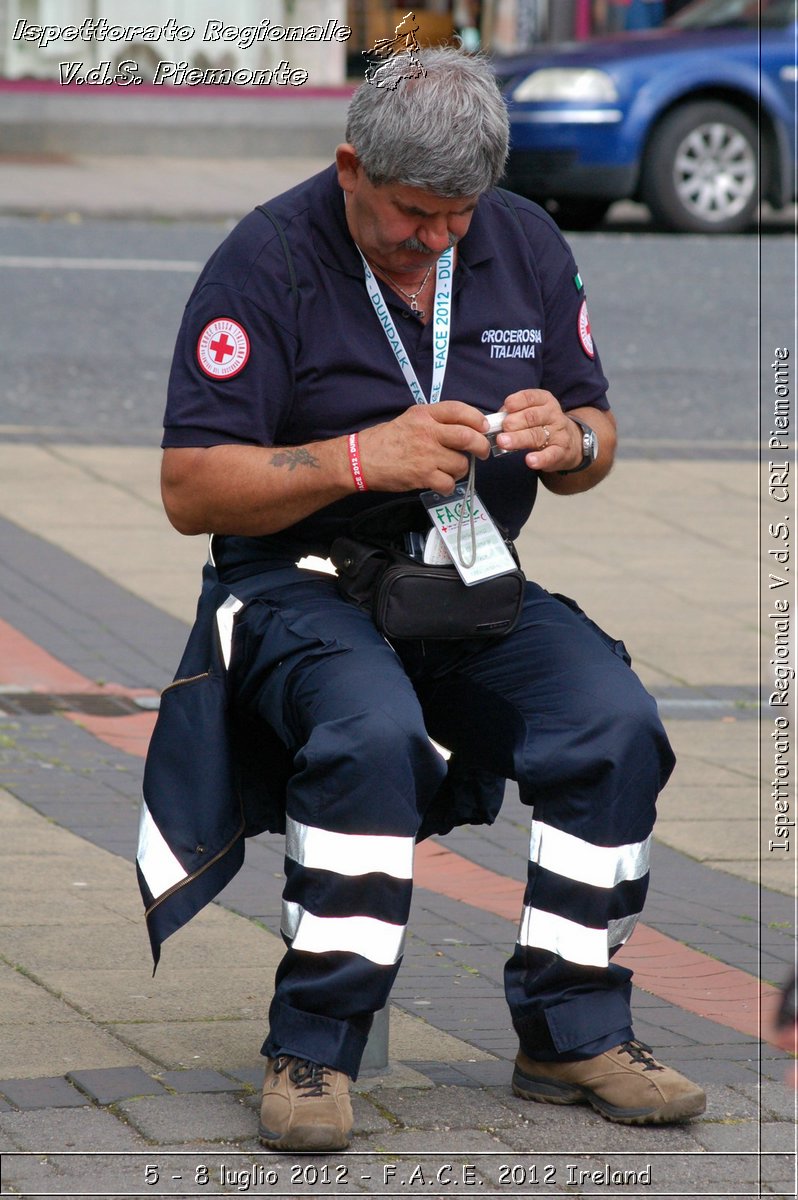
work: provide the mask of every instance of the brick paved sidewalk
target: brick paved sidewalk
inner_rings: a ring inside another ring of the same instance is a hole
[[[7,622],[0,679],[0,739],[6,795],[0,808],[5,923],[0,930],[2,1021],[0,1025],[0,1149],[3,1153],[3,1195],[231,1194],[239,1170],[277,1172],[260,1182],[272,1194],[311,1194],[307,1161],[260,1153],[254,1134],[266,982],[279,955],[280,838],[254,838],[245,867],[220,899],[168,944],[153,981],[133,874],[143,726],[153,719],[147,700],[169,679],[187,627],[59,547],[10,522],[0,522],[0,609]],[[793,951],[790,899],[732,876],[658,845],[646,923],[670,956],[646,985],[655,988],[677,973],[682,1000],[636,989],[637,1032],[708,1089],[706,1117],[685,1127],[646,1130],[612,1126],[588,1109],[525,1104],[512,1096],[507,1083],[515,1047],[502,997],[502,964],[513,939],[526,847],[527,816],[512,791],[497,823],[488,830],[467,828],[422,849],[406,956],[393,996],[390,1069],[357,1082],[354,1153],[312,1162],[331,1173],[327,1192],[451,1194],[450,1178],[483,1194],[557,1194],[658,1195],[792,1195],[795,1099],[783,1084],[786,1055],[759,1039],[759,1010],[749,991],[728,1010],[701,1016],[703,1001],[717,1004],[718,978],[729,988],[784,976]],[[723,736],[724,717],[670,722],[689,750],[708,733]],[[158,1184],[144,1181],[146,1166],[158,1167]],[[637,1172],[637,1186],[611,1172]],[[208,1167],[210,1184],[196,1182],[201,1167]],[[384,1172],[395,1161],[400,1182]]]

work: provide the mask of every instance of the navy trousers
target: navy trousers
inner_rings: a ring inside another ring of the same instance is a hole
[[[644,902],[656,798],[675,762],[653,701],[630,668],[623,647],[597,628],[576,606],[528,582],[522,617],[506,638],[388,644],[365,614],[339,597],[333,578],[297,571],[297,579],[246,605],[236,622],[231,667],[235,703],[266,721],[293,754],[294,770],[287,791],[286,879],[281,930],[288,949],[278,969],[263,1054],[289,1053],[356,1075],[373,1014],[386,1004],[401,958],[411,899],[413,847],[425,813],[440,793],[448,767],[430,737],[452,752],[460,766],[517,780],[521,798],[532,810],[528,877],[517,941],[505,971],[505,993],[521,1047],[531,1058],[550,1060],[588,1058],[632,1036],[629,972],[609,960],[630,935]]]

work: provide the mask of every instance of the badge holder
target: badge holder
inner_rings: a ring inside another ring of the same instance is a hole
[[[472,456],[467,484],[459,483],[451,494],[447,495],[432,491],[420,492],[420,499],[426,509],[433,526],[432,534],[439,537],[465,585],[470,586],[516,570],[517,565],[496,525],[474,489],[474,460]],[[463,532],[467,527],[470,546],[466,555],[463,545]]]

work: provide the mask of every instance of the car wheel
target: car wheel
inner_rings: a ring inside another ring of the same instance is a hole
[[[591,230],[600,224],[610,207],[610,202],[603,200],[586,197],[566,197],[550,201],[545,206],[561,228],[572,230]]]
[[[652,136],[644,164],[641,194],[657,221],[666,228],[685,232],[728,233],[740,231],[749,225],[758,202],[758,166],[756,129],[750,120],[735,107],[721,102],[697,102],[682,106],[665,117]]]

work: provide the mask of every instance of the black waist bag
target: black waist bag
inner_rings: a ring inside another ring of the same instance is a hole
[[[333,541],[329,555],[338,573],[338,588],[344,596],[368,612],[378,629],[389,639],[451,639],[499,636],[509,633],[517,621],[523,602],[525,578],[520,567],[503,575],[466,587],[454,566],[430,566],[418,560],[402,549],[406,533],[430,531],[430,524],[425,509],[417,497],[403,498],[368,510],[350,524],[350,534]],[[517,564],[519,558],[511,541],[506,542]]]

